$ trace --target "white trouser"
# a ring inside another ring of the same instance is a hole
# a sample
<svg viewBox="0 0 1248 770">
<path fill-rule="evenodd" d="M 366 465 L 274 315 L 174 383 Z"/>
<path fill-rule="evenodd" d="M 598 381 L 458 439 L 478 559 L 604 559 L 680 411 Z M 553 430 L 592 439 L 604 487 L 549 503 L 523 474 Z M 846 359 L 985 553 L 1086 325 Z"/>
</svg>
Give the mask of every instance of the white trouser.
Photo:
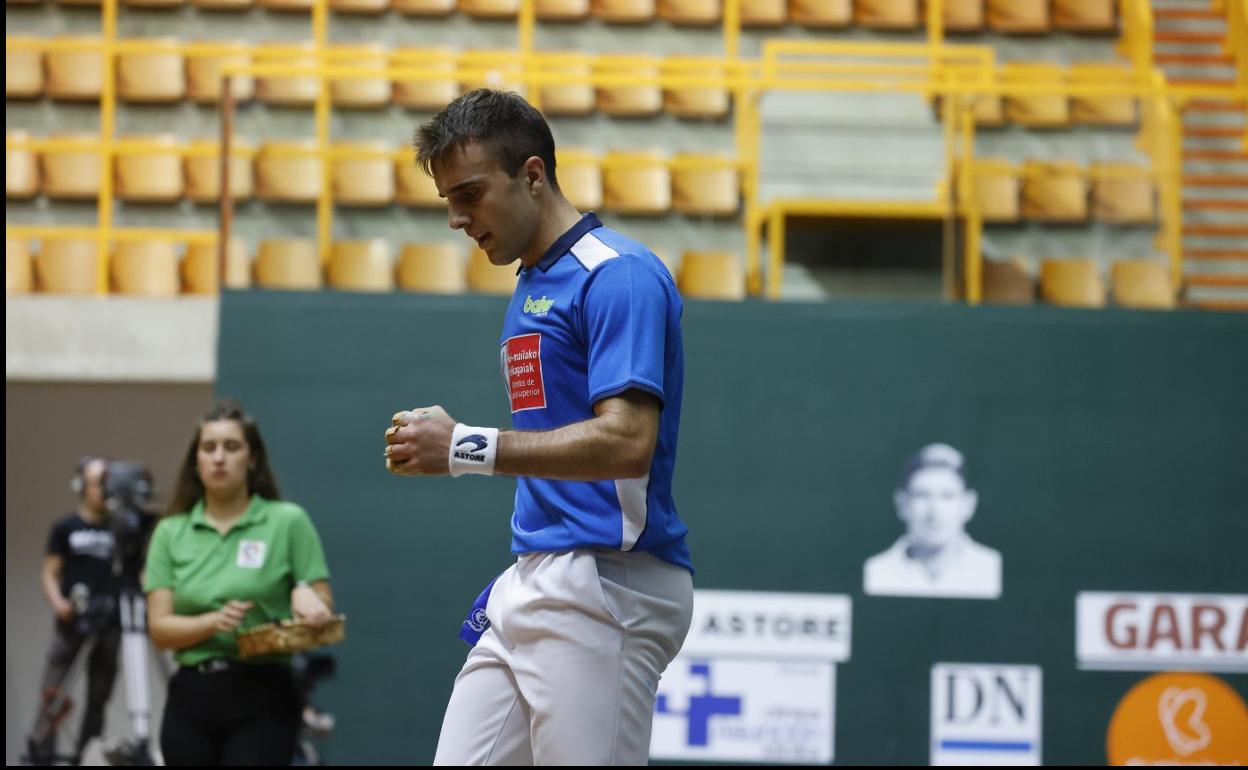
<svg viewBox="0 0 1248 770">
<path fill-rule="evenodd" d="M 570 552 L 524 554 L 495 582 L 486 608 L 491 624 L 471 652 L 459 674 L 447 708 L 434 761 L 434 765 L 646 765 L 659 677 L 680 649 L 690 625 L 693 599 L 691 573 L 648 554 L 576 549 Z"/>
</svg>

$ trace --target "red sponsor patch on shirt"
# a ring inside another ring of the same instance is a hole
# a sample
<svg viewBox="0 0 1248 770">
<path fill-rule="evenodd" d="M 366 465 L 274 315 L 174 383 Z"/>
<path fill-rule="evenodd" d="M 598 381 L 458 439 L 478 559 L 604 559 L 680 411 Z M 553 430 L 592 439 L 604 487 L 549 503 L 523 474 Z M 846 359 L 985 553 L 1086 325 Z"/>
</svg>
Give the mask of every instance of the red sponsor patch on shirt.
<svg viewBox="0 0 1248 770">
<path fill-rule="evenodd" d="M 541 333 L 532 333 L 512 337 L 506 340 L 502 348 L 504 372 L 512 413 L 529 409 L 542 408 L 546 406 L 540 353 Z"/>
</svg>

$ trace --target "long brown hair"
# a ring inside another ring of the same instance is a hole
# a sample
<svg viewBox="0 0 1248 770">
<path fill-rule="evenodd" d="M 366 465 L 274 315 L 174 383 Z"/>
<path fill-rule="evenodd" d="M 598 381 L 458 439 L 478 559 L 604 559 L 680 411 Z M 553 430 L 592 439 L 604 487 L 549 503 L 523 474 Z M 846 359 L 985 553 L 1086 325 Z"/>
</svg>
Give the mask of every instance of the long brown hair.
<svg viewBox="0 0 1248 770">
<path fill-rule="evenodd" d="M 269 464 L 266 448 L 255 419 L 243 409 L 242 405 L 233 399 L 223 398 L 215 401 L 197 425 L 179 471 L 174 494 L 165 515 L 172 515 L 188 511 L 204 497 L 205 491 L 197 469 L 197 454 L 202 428 L 205 423 L 223 420 L 238 421 L 252 455 L 247 478 L 248 492 L 270 500 L 281 500 L 276 479 Z"/>
</svg>

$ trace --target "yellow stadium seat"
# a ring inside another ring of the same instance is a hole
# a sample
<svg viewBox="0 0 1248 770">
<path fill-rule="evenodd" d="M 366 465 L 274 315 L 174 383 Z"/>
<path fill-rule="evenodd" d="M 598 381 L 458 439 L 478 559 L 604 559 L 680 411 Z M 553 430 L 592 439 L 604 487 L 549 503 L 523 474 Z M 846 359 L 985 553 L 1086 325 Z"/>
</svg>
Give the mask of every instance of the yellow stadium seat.
<svg viewBox="0 0 1248 770">
<path fill-rule="evenodd" d="M 290 290 L 316 290 L 322 287 L 322 271 L 315 241 L 307 239 L 275 239 L 261 241 L 253 267 L 255 283 L 259 288 Z"/>
<path fill-rule="evenodd" d="M 225 11 L 250 9 L 254 4 L 255 0 L 190 0 L 195 7 L 207 10 L 220 10 Z"/>
<path fill-rule="evenodd" d="M 157 136 L 125 137 L 118 143 L 115 159 L 115 174 L 116 194 L 122 200 L 134 202 L 171 202 L 182 198 L 184 186 L 181 155 L 177 138 L 172 135 L 155 135 Z M 139 143 L 156 146 L 142 147 Z"/>
<path fill-rule="evenodd" d="M 651 22 L 655 17 L 656 11 L 655 0 L 591 0 L 591 13 L 594 18 L 608 23 L 637 24 Z"/>
<path fill-rule="evenodd" d="M 322 182 L 322 158 L 318 156 L 316 143 L 312 140 L 268 142 L 261 145 L 256 157 L 255 168 L 258 198 L 270 201 L 294 203 L 309 203 L 317 200 Z"/>
<path fill-rule="evenodd" d="M 519 0 L 458 0 L 458 11 L 472 17 L 491 19 L 502 19 L 515 18 L 519 8 Z"/>
<path fill-rule="evenodd" d="M 1050 128 L 1068 126 L 1070 122 L 1069 104 L 1065 95 L 1061 93 L 1049 94 L 1031 94 L 1021 95 L 1007 94 L 1005 101 L 1006 117 L 1012 122 L 1025 126 Z M 1047 63 L 1029 62 L 1009 62 L 999 71 L 1003 85 L 1052 85 L 1065 86 L 1066 79 L 1064 70 L 1059 66 Z"/>
<path fill-rule="evenodd" d="M 447 48 L 428 48 L 408 47 L 396 49 L 391 55 L 391 64 L 397 67 L 418 68 L 425 70 L 444 71 L 448 74 L 445 79 L 428 78 L 406 79 L 396 78 L 393 84 L 393 101 L 406 108 L 433 112 L 441 109 L 459 95 L 459 88 L 454 77 L 456 67 L 454 54 Z"/>
<path fill-rule="evenodd" d="M 789 0 L 788 13 L 790 21 L 805 27 L 818 28 L 839 28 L 849 26 L 853 19 L 852 0 Z"/>
<path fill-rule="evenodd" d="M 97 293 L 99 261 L 96 243 L 91 239 L 44 239 L 35 260 L 35 272 L 37 288 L 42 292 L 64 294 L 92 294 Z"/>
<path fill-rule="evenodd" d="M 391 95 L 391 83 L 385 76 L 356 78 L 337 78 L 330 80 L 330 95 L 334 105 L 347 108 L 379 108 L 388 105 Z M 385 47 L 380 44 L 331 46 L 328 54 L 329 62 L 339 66 L 374 67 L 383 72 L 387 64 L 388 57 Z"/>
<path fill-rule="evenodd" d="M 676 25 L 708 26 L 719 23 L 722 13 L 721 0 L 657 0 L 657 14 L 659 18 Z"/>
<path fill-rule="evenodd" d="M 1028 271 L 1026 263 L 1019 257 L 1014 257 L 1007 260 L 984 259 L 981 264 L 982 299 L 985 303 L 996 304 L 1034 304 L 1036 295 L 1036 283 Z"/>
<path fill-rule="evenodd" d="M 665 111 L 680 118 L 721 119 L 728 115 L 730 108 L 730 95 L 726 86 L 671 86 L 664 89 L 663 102 Z M 661 72 L 670 76 L 727 76 L 721 59 L 713 57 L 694 57 L 677 56 L 665 58 L 661 64 Z"/>
<path fill-rule="evenodd" d="M 514 292 L 518 279 L 515 265 L 503 266 L 496 266 L 490 263 L 485 252 L 473 246 L 467 262 L 466 279 L 468 289 L 475 293 L 497 295 L 510 295 Z"/>
<path fill-rule="evenodd" d="M 183 99 L 186 92 L 183 57 L 176 38 L 146 39 L 141 42 L 159 46 L 159 50 L 145 50 L 141 52 L 125 51 L 119 54 L 117 61 L 117 91 L 119 98 L 129 102 L 150 103 L 175 102 Z M 135 41 L 122 41 L 123 46 L 128 42 Z"/>
<path fill-rule="evenodd" d="M 987 17 L 989 27 L 994 31 L 1008 33 L 1041 33 L 1048 32 L 1050 27 L 1049 0 L 987 0 Z"/>
<path fill-rule="evenodd" d="M 479 49 L 462 52 L 458 58 L 459 82 L 463 93 L 480 88 L 511 91 L 523 94 L 522 69 L 518 51 L 501 49 Z"/>
<path fill-rule="evenodd" d="M 724 300 L 743 300 L 746 293 L 744 270 L 740 259 L 735 253 L 714 251 L 685 251 L 682 257 L 676 284 L 684 297 L 699 299 Z"/>
<path fill-rule="evenodd" d="M 1073 259 L 1045 259 L 1041 266 L 1040 288 L 1042 299 L 1049 303 L 1062 306 L 1095 308 L 1104 307 L 1106 296 L 1105 286 L 1095 263 L 1091 259 L 1075 258 Z"/>
<path fill-rule="evenodd" d="M 1054 162 L 1028 161 L 1023 165 L 1022 214 L 1025 219 L 1055 222 L 1080 222 L 1087 220 L 1088 183 L 1082 169 L 1074 163 L 1059 161 Z"/>
<path fill-rule="evenodd" d="M 944 0 L 942 11 L 942 22 L 946 32 L 977 32 L 983 29 L 985 18 L 984 0 Z"/>
<path fill-rule="evenodd" d="M 50 198 L 95 200 L 98 196 L 102 178 L 100 153 L 94 148 L 47 150 L 41 155 L 41 174 L 44 194 Z M 93 134 L 78 134 L 74 135 L 55 135 L 51 138 L 77 140 L 93 144 L 98 142 L 98 136 Z"/>
<path fill-rule="evenodd" d="M 1102 221 L 1116 223 L 1152 223 L 1157 217 L 1156 192 L 1149 169 L 1127 163 L 1093 163 L 1088 170 L 1092 182 L 1092 217 Z"/>
<path fill-rule="evenodd" d="M 257 76 L 256 95 L 261 101 L 278 106 L 309 106 L 313 104 L 319 91 L 319 82 L 315 73 L 305 75 L 269 76 Z M 253 59 L 258 64 L 297 66 L 315 66 L 317 60 L 311 43 L 283 45 L 262 45 L 253 49 Z"/>
<path fill-rule="evenodd" d="M 787 0 L 739 0 L 739 11 L 741 24 L 746 27 L 777 27 L 783 25 L 787 20 Z"/>
<path fill-rule="evenodd" d="M 232 41 L 213 44 L 216 49 L 211 53 L 187 53 L 186 62 L 187 98 L 199 103 L 214 103 L 220 100 L 222 92 L 222 67 L 229 65 L 246 65 L 251 63 L 250 46 L 243 42 Z M 251 75 L 234 75 L 231 82 L 231 95 L 236 102 L 252 99 L 255 92 L 255 81 Z"/>
<path fill-rule="evenodd" d="M 1005 125 L 1005 116 L 1004 101 L 999 94 L 976 94 L 972 106 L 972 114 L 976 126 L 985 127 L 996 127 Z"/>
<path fill-rule="evenodd" d="M 442 242 L 438 243 L 409 243 L 403 247 L 397 266 L 397 282 L 400 289 L 414 292 L 438 294 L 461 294 L 467 289 L 462 245 L 454 243 Z"/>
<path fill-rule="evenodd" d="M 164 240 L 148 240 L 136 241 L 124 240 L 117 244 L 111 262 L 112 288 L 119 294 L 153 297 L 172 297 L 179 293 L 180 285 L 177 248 L 173 242 Z"/>
<path fill-rule="evenodd" d="M 740 175 L 735 160 L 726 157 L 688 153 L 675 155 L 671 164 L 672 207 L 678 212 L 689 215 L 718 216 L 730 216 L 738 213 L 740 202 Z"/>
<path fill-rule="evenodd" d="M 593 85 L 587 81 L 576 83 L 549 83 L 538 87 L 540 110 L 547 115 L 585 115 L 593 111 L 595 106 L 595 91 Z M 554 55 L 548 54 L 543 63 L 542 70 L 546 73 L 588 75 L 592 73 L 591 55 L 580 52 L 562 52 Z"/>
<path fill-rule="evenodd" d="M 6 98 L 12 99 L 38 97 L 43 93 L 44 83 L 43 52 L 35 50 L 25 50 L 11 49 L 6 46 Z M 35 38 L 18 37 L 9 39 L 15 42 L 32 42 Z"/>
<path fill-rule="evenodd" d="M 337 13 L 346 14 L 361 14 L 376 15 L 386 12 L 389 8 L 390 4 L 389 0 L 330 0 L 330 8 Z"/>
<path fill-rule="evenodd" d="M 333 289 L 369 292 L 388 292 L 394 289 L 394 267 L 388 244 L 384 239 L 334 241 L 332 245 L 327 271 L 329 286 Z"/>
<path fill-rule="evenodd" d="M 1115 30 L 1117 26 L 1117 19 L 1115 11 L 1116 0 L 1052 0 L 1052 24 L 1057 29 L 1085 32 L 1107 32 Z"/>
<path fill-rule="evenodd" d="M 216 294 L 220 289 L 220 276 L 218 248 L 217 243 L 195 243 L 189 245 L 181 264 L 181 269 L 184 291 L 190 294 Z M 226 287 L 230 289 L 244 289 L 251 286 L 251 267 L 243 241 L 231 237 L 226 253 Z"/>
<path fill-rule="evenodd" d="M 183 167 L 187 198 L 197 203 L 217 203 L 221 190 L 221 172 L 219 143 L 212 140 L 197 140 L 189 144 Z M 252 158 L 254 151 L 251 145 L 235 135 L 231 140 L 230 187 L 233 199 L 240 200 L 250 198 L 253 193 L 253 175 Z"/>
<path fill-rule="evenodd" d="M 429 16 L 445 16 L 454 12 L 456 5 L 455 0 L 392 0 L 392 8 L 406 15 Z"/>
<path fill-rule="evenodd" d="M 1131 95 L 1071 96 L 1072 117 L 1075 122 L 1099 125 L 1134 125 L 1137 119 L 1136 101 Z M 1130 66 L 1107 62 L 1076 62 L 1071 65 L 1068 75 L 1070 85 L 1129 85 L 1135 80 Z"/>
<path fill-rule="evenodd" d="M 854 0 L 854 20 L 857 25 L 869 28 L 895 30 L 912 30 L 917 28 L 920 22 L 919 9 L 919 0 Z"/>
<path fill-rule="evenodd" d="M 389 206 L 395 199 L 395 176 L 392 161 L 394 153 L 383 141 L 340 143 L 334 145 L 335 155 L 331 163 L 333 199 L 340 204 L 356 206 Z"/>
<path fill-rule="evenodd" d="M 556 175 L 561 192 L 579 211 L 585 212 L 601 208 L 603 201 L 602 174 L 599 157 L 593 152 L 571 148 L 558 150 L 556 161 Z"/>
<path fill-rule="evenodd" d="M 22 294 L 29 293 L 33 288 L 33 269 L 30 251 L 27 243 L 23 239 L 6 237 L 6 294 Z"/>
<path fill-rule="evenodd" d="M 1169 267 L 1163 262 L 1152 260 L 1125 260 L 1114 262 L 1111 268 L 1111 292 L 1115 305 L 1144 309 L 1173 309 L 1177 303 L 1177 293 L 1171 281 Z"/>
<path fill-rule="evenodd" d="M 92 101 L 98 99 L 101 91 L 103 66 L 102 53 L 98 51 L 76 50 L 52 50 L 45 55 L 46 92 L 53 99 Z M 101 43 L 100 37 L 61 37 L 53 39 L 58 42 Z"/>
<path fill-rule="evenodd" d="M 267 10 L 282 12 L 293 12 L 297 13 L 310 11 L 312 7 L 312 0 L 258 0 L 258 4 L 263 8 Z"/>
<path fill-rule="evenodd" d="M 160 8 L 174 8 L 183 4 L 183 0 L 122 0 L 123 4 L 130 7 L 155 9 Z"/>
<path fill-rule="evenodd" d="M 584 20 L 588 17 L 590 10 L 589 0 L 535 0 L 535 13 L 537 18 L 543 21 L 552 21 L 563 22 Z"/>
<path fill-rule="evenodd" d="M 26 131 L 16 131 L 6 134 L 6 143 L 15 142 L 22 146 L 6 148 L 6 198 L 20 199 L 31 198 L 39 193 L 40 183 L 39 165 L 37 155 L 29 146 L 30 138 Z"/>
<path fill-rule="evenodd" d="M 643 117 L 655 115 L 661 111 L 663 103 L 661 90 L 657 83 L 653 85 L 632 85 L 626 86 L 598 85 L 596 103 L 599 110 L 606 114 L 618 117 Z M 646 55 L 612 55 L 599 57 L 593 64 L 596 74 L 613 75 L 659 76 L 659 61 L 654 57 Z"/>
<path fill-rule="evenodd" d="M 421 208 L 444 209 L 447 204 L 446 200 L 439 197 L 435 182 L 427 173 L 414 162 L 414 154 L 410 152 L 403 152 L 395 155 L 394 162 L 396 185 L 396 199 L 402 205 Z"/>
<path fill-rule="evenodd" d="M 973 193 L 983 220 L 987 222 L 1012 222 L 1019 220 L 1020 210 L 1020 192 L 1021 184 L 1019 168 L 1004 158 L 978 158 L 973 161 L 971 172 Z"/>
<path fill-rule="evenodd" d="M 670 173 L 664 158 L 659 152 L 612 152 L 603 158 L 603 170 L 604 206 L 609 211 L 625 214 L 650 215 L 665 214 L 671 207 Z"/>
</svg>

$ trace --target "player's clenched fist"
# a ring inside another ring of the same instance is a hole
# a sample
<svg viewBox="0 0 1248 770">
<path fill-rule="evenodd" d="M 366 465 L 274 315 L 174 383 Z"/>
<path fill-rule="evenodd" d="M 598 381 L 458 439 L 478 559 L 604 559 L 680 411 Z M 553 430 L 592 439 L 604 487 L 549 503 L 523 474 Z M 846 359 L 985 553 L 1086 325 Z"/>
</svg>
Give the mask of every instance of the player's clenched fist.
<svg viewBox="0 0 1248 770">
<path fill-rule="evenodd" d="M 392 425 L 385 433 L 386 447 L 385 453 L 387 469 L 393 473 L 404 475 L 442 475 L 448 473 L 449 449 L 456 422 L 439 405 L 414 409 L 396 413 L 392 418 Z"/>
</svg>

